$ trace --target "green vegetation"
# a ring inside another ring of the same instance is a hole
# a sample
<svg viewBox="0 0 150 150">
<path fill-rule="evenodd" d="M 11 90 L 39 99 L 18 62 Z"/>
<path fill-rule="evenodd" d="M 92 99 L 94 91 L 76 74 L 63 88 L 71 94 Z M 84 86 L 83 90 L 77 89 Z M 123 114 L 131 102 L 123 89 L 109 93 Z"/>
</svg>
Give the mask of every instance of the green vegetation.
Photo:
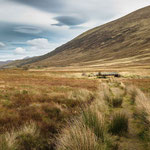
<svg viewBox="0 0 150 150">
<path fill-rule="evenodd" d="M 109 127 L 109 132 L 113 134 L 114 135 L 123 135 L 123 134 L 128 132 L 128 118 L 126 114 L 124 113 L 119 112 L 119 113 L 114 114 L 110 124 Z"/>
<path fill-rule="evenodd" d="M 82 117 L 84 124 L 92 130 L 93 130 L 94 134 L 103 141 L 104 141 L 105 128 L 104 124 L 105 125 L 103 116 L 99 113 L 90 109 L 89 109 L 85 111 L 83 111 L 82 116 Z"/>
</svg>

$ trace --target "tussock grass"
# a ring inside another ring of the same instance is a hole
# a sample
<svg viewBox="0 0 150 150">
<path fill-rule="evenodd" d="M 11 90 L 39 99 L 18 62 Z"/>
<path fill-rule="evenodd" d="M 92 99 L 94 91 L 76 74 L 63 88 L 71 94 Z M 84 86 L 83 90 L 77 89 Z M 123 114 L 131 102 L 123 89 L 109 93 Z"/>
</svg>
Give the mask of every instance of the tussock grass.
<svg viewBox="0 0 150 150">
<path fill-rule="evenodd" d="M 82 113 L 72 124 L 72 122 L 67 124 L 69 124 L 62 132 L 57 139 L 57 144 L 56 142 L 57 148 L 57 150 L 83 150 L 92 150 L 90 149 L 97 150 L 105 150 L 110 149 L 117 148 L 116 145 L 113 145 L 113 138 L 108 133 L 107 126 L 105 123 L 105 112 L 107 115 L 108 108 L 103 98 L 104 93 L 99 93 L 95 95 L 96 98 L 92 104 L 93 105 L 88 106 L 88 105 L 84 108 L 81 109 Z"/>
<path fill-rule="evenodd" d="M 58 143 L 55 145 L 57 145 L 56 150 L 102 150 L 102 146 L 99 143 L 96 136 L 95 135 L 90 129 L 91 128 L 87 128 L 82 122 L 78 120 L 77 122 L 77 119 L 74 123 L 74 125 L 70 125 L 70 126 L 63 130 L 62 134 L 58 137 Z"/>
<path fill-rule="evenodd" d="M 112 95 L 109 94 L 108 96 L 105 92 L 105 97 L 104 98 L 110 107 L 115 107 L 113 108 L 117 107 L 121 107 L 123 102 L 123 96 L 121 95 L 116 96 Z"/>
<path fill-rule="evenodd" d="M 33 122 L 29 122 L 31 123 L 26 124 L 17 131 L 17 137 L 16 142 L 18 146 L 18 149 L 26 150 L 31 149 L 36 149 L 40 148 L 40 147 L 39 143 L 40 145 L 42 141 L 41 142 L 40 136 L 40 132 L 37 127 L 37 125 Z"/>
<path fill-rule="evenodd" d="M 104 89 L 104 99 L 110 107 L 111 105 L 112 107 L 112 96 L 113 98 L 112 92 L 110 88 L 106 86 Z"/>
<path fill-rule="evenodd" d="M 0 149 L 3 150 L 13 150 L 17 149 L 17 145 L 16 141 L 17 135 L 16 133 L 12 131 L 11 133 L 8 132 L 0 136 Z"/>
<path fill-rule="evenodd" d="M 134 116 L 139 122 L 140 126 L 139 127 L 139 131 L 138 135 L 141 140 L 145 142 L 149 145 L 150 143 L 150 101 L 146 95 L 139 89 L 136 88 L 136 92 L 135 101 Z"/>
<path fill-rule="evenodd" d="M 104 89 L 104 99 L 110 107 L 115 107 L 113 108 L 117 107 L 121 107 L 123 102 L 124 92 L 122 95 L 122 92 L 118 91 L 117 90 L 117 94 L 112 91 L 111 88 L 107 87 Z M 119 82 L 116 83 L 119 84 Z"/>
<path fill-rule="evenodd" d="M 95 110 L 99 113 L 104 114 L 109 114 L 109 110 L 108 112 L 109 109 L 107 104 L 104 98 L 104 96 L 105 96 L 103 91 L 99 90 L 100 92 L 95 93 L 94 98 L 95 98 L 91 106 L 91 109 Z"/>
<path fill-rule="evenodd" d="M 84 102 L 90 100 L 92 96 L 92 94 L 89 90 L 85 89 L 78 89 L 73 91 L 72 91 L 68 93 L 68 98 L 74 100 Z"/>
<path fill-rule="evenodd" d="M 37 126 L 34 122 L 30 121 L 32 122 L 27 123 L 23 126 L 21 127 L 17 133 L 19 134 L 17 135 L 25 134 L 29 134 L 33 136 L 39 136 L 39 134 L 40 134 Z"/>
<path fill-rule="evenodd" d="M 150 101 L 141 90 L 138 89 L 137 92 L 135 100 L 136 100 L 136 113 L 146 124 L 150 124 Z"/>
<path fill-rule="evenodd" d="M 3 150 L 18 150 L 22 149 L 23 150 L 32 149 L 37 145 L 33 145 L 39 143 L 37 142 L 37 138 L 39 138 L 40 133 L 37 128 L 36 124 L 33 122 L 29 122 L 31 123 L 26 124 L 18 130 L 13 130 L 10 132 L 8 132 L 0 136 L 0 149 Z"/>
<path fill-rule="evenodd" d="M 137 90 L 139 90 L 134 86 L 128 86 L 126 89 L 127 92 L 130 96 L 130 102 L 131 104 L 135 104 L 137 94 Z"/>
<path fill-rule="evenodd" d="M 106 132 L 104 119 L 101 113 L 100 114 L 98 110 L 92 110 L 89 108 L 85 111 L 83 111 L 82 115 L 82 119 L 85 125 L 91 129 L 97 137 L 103 141 L 104 141 L 105 132 Z"/>
<path fill-rule="evenodd" d="M 128 118 L 126 114 L 122 112 L 117 112 L 119 113 L 115 113 L 113 116 L 111 121 L 109 125 L 109 132 L 114 135 L 121 135 L 128 132 Z"/>
</svg>

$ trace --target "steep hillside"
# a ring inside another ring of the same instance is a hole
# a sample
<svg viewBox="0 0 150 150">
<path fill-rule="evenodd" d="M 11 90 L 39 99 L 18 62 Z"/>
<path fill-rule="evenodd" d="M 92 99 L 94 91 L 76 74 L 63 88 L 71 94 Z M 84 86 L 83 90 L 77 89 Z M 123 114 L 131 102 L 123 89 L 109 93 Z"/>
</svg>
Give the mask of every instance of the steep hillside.
<svg viewBox="0 0 150 150">
<path fill-rule="evenodd" d="M 86 66 L 97 67 L 110 66 L 114 67 L 133 66 L 148 65 L 150 62 L 150 6 L 148 6 L 119 19 L 103 25 L 93 29 L 86 32 L 69 42 L 59 47 L 53 51 L 45 55 L 17 62 L 15 65 L 20 66 L 30 65 L 32 67 L 42 66 L 43 67 L 58 66 L 62 67 L 63 66 Z"/>
</svg>

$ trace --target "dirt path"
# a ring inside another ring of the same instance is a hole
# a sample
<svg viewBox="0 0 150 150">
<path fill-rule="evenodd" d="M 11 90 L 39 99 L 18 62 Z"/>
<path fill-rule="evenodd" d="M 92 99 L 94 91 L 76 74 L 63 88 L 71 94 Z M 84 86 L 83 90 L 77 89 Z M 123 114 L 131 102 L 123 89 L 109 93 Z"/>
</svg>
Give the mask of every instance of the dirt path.
<svg viewBox="0 0 150 150">
<path fill-rule="evenodd" d="M 117 112 L 123 111 L 124 112 L 128 115 L 129 119 L 129 126 L 128 133 L 125 135 L 119 138 L 118 142 L 119 148 L 118 146 L 118 150 L 150 150 L 150 148 L 146 147 L 145 143 L 141 140 L 140 139 L 138 135 L 140 131 L 140 129 L 138 127 L 138 120 L 135 120 L 134 115 L 133 117 L 134 109 L 134 105 L 132 105 L 129 99 L 125 96 L 123 100 L 123 103 L 121 108 L 114 108 L 113 111 L 114 113 Z M 111 84 L 111 90 L 113 94 L 113 95 L 117 95 L 118 93 L 122 93 L 125 91 L 119 87 L 113 87 Z"/>
</svg>

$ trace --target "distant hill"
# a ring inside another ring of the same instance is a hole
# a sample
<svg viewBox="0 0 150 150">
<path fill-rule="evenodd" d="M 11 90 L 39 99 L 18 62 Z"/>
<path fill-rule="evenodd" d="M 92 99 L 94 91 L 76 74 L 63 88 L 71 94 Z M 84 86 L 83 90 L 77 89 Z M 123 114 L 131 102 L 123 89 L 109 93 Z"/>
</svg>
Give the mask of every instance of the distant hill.
<svg viewBox="0 0 150 150">
<path fill-rule="evenodd" d="M 12 62 L 13 61 L 10 60 L 6 61 L 0 61 L 0 66 L 6 65 Z"/>
<path fill-rule="evenodd" d="M 150 65 L 150 6 L 141 9 L 136 11 L 126 16 L 119 19 L 100 26 L 90 30 L 84 33 L 67 43 L 57 48 L 53 51 L 45 55 L 37 57 L 26 59 L 27 60 L 18 61 L 10 65 L 15 65 L 20 67 L 30 65 L 30 67 L 49 67 L 53 66 L 57 67 L 70 66 L 80 66 L 103 67 L 112 66 L 116 67 L 131 66 Z"/>
</svg>

